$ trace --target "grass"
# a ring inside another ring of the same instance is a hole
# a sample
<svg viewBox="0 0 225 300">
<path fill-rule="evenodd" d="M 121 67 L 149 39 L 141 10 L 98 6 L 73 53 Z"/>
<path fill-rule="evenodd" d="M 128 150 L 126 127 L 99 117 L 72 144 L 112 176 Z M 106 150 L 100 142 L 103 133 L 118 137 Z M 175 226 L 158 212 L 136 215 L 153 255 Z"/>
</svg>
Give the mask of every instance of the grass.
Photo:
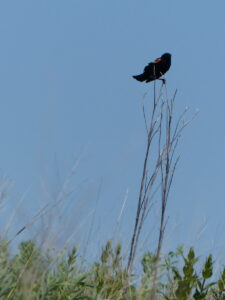
<svg viewBox="0 0 225 300">
<path fill-rule="evenodd" d="M 150 299 L 151 290 L 153 287 L 154 278 L 155 254 L 149 253 L 145 253 L 141 261 L 142 269 L 138 282 L 134 285 L 134 275 L 128 278 L 126 270 L 126 263 L 123 257 L 121 244 L 113 246 L 111 241 L 108 241 L 99 255 L 99 259 L 88 266 L 85 266 L 80 258 L 76 246 L 67 252 L 63 251 L 59 252 L 56 256 L 51 256 L 49 251 L 43 253 L 32 240 L 20 243 L 17 254 L 11 256 L 8 246 L 8 242 L 1 240 L 0 245 L 0 299 L 29 300 L 44 299 L 49 300 L 66 299 L 70 300 L 89 299 L 104 300 L 102 299 L 123 300 Z M 177 300 L 196 299 L 209 299 L 220 300 L 225 299 L 225 268 L 221 268 L 221 273 L 216 276 L 213 272 L 213 259 L 211 254 L 206 258 L 202 265 L 195 266 L 200 261 L 192 247 L 186 252 L 182 246 L 175 250 L 177 251 L 171 252 L 161 258 L 158 268 L 158 273 L 155 299 Z"/>
</svg>

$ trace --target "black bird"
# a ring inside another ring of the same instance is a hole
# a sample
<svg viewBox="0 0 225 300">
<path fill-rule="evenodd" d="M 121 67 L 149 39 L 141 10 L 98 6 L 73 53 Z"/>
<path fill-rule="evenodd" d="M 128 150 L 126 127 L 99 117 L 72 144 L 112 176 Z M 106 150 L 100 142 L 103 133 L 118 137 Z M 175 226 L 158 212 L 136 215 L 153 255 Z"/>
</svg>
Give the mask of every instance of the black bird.
<svg viewBox="0 0 225 300">
<path fill-rule="evenodd" d="M 161 56 L 161 57 L 156 59 L 155 61 L 148 64 L 144 69 L 143 73 L 132 77 L 141 82 L 145 81 L 146 83 L 158 79 L 168 71 L 171 65 L 171 54 L 167 53 L 166 53 Z M 159 79 L 162 80 L 164 84 L 165 83 L 165 79 Z"/>
</svg>

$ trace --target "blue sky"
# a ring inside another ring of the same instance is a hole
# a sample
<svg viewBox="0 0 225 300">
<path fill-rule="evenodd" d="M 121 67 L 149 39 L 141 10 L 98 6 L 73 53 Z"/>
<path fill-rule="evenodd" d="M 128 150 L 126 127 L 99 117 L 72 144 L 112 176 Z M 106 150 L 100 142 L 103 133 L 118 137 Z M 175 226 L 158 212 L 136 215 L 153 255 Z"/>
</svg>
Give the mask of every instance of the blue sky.
<svg viewBox="0 0 225 300">
<path fill-rule="evenodd" d="M 3 183 L 10 182 L 11 186 L 2 209 L 3 220 L 1 224 L 2 232 L 16 209 L 8 234 L 12 237 L 20 226 L 29 221 L 43 205 L 54 203 L 61 185 L 66 182 L 68 190 L 75 189 L 61 208 L 56 207 L 51 216 L 46 217 L 60 237 L 60 241 L 66 240 L 77 229 L 71 238 L 75 243 L 84 242 L 91 227 L 91 247 L 96 247 L 112 235 L 124 198 L 128 194 L 125 212 L 116 234 L 119 239 L 128 241 L 133 228 L 133 218 L 135 211 L 145 145 L 145 134 L 141 108 L 141 100 L 145 92 L 153 88 L 152 84 L 142 84 L 132 79 L 132 75 L 139 73 L 147 63 L 165 52 L 172 52 L 172 66 L 167 75 L 167 85 L 169 96 L 178 88 L 176 107 L 178 113 L 188 106 L 191 112 L 200 111 L 199 115 L 185 131 L 181 140 L 178 151 L 181 157 L 168 206 L 169 224 L 167 230 L 166 248 L 171 249 L 182 243 L 189 245 L 194 243 L 200 250 L 221 252 L 225 245 L 223 237 L 225 202 L 225 150 L 224 129 L 225 125 L 224 80 L 225 50 L 224 30 L 225 26 L 224 11 L 224 1 L 158 1 L 126 1 L 45 0 L 3 1 L 0 5 L 0 96 L 1 100 L 0 121 L 0 165 Z M 37 237 L 35 223 L 20 238 Z M 144 235 L 157 230 L 157 211 L 152 216 L 152 224 Z M 68 174 L 78 159 L 78 165 L 72 177 Z M 151 236 L 145 244 L 145 249 L 152 249 Z"/>
</svg>

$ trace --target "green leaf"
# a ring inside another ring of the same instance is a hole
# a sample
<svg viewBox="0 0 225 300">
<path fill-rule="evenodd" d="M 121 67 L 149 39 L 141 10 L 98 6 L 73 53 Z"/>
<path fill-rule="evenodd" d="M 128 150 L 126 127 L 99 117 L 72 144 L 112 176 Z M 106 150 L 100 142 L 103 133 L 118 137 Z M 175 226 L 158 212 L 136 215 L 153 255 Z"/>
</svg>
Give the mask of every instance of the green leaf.
<svg viewBox="0 0 225 300">
<path fill-rule="evenodd" d="M 210 254 L 206 260 L 204 266 L 202 273 L 203 278 L 206 279 L 210 278 L 212 276 L 213 272 L 213 268 L 212 255 Z"/>
<path fill-rule="evenodd" d="M 188 260 L 190 261 L 194 259 L 195 257 L 194 249 L 192 248 L 190 248 L 188 255 Z"/>
<path fill-rule="evenodd" d="M 221 276 L 221 278 L 225 283 L 225 269 L 224 267 L 223 272 Z"/>
<path fill-rule="evenodd" d="M 225 290 L 225 286 L 223 281 L 221 280 L 219 280 L 217 284 L 219 289 L 219 291 L 223 292 Z"/>
<path fill-rule="evenodd" d="M 174 275 L 174 280 L 181 280 L 182 278 L 177 268 L 175 266 L 174 268 L 173 266 L 172 271 Z"/>
</svg>

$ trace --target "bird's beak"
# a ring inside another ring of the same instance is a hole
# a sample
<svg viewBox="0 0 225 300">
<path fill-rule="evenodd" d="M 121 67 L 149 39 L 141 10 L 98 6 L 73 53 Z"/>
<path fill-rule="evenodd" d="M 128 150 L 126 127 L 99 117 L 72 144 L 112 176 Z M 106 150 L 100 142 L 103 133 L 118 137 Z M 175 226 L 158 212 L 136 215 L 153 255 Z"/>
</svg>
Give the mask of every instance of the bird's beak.
<svg viewBox="0 0 225 300">
<path fill-rule="evenodd" d="M 157 62 L 159 62 L 163 59 L 159 58 L 158 58 L 154 61 Z"/>
</svg>

